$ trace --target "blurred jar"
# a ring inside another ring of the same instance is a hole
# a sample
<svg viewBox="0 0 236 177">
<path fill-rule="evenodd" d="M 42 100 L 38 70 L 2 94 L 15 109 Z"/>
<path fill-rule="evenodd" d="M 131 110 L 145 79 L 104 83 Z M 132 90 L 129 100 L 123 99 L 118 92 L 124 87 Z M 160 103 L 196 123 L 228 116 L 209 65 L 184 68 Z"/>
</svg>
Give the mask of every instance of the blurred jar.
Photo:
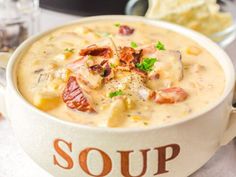
<svg viewBox="0 0 236 177">
<path fill-rule="evenodd" d="M 34 34 L 39 31 L 39 0 L 0 0 L 0 52 L 10 52 L 14 51 L 15 48 L 26 39 L 33 34 Z"/>
</svg>

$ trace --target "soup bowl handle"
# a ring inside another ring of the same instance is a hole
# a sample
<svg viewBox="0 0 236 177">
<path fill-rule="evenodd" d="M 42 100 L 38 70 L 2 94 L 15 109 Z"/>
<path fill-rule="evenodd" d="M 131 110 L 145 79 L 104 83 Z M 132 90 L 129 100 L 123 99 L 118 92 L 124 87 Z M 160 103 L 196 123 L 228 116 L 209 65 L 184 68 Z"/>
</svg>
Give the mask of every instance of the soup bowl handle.
<svg viewBox="0 0 236 177">
<path fill-rule="evenodd" d="M 228 144 L 232 139 L 236 137 L 236 108 L 234 107 L 232 107 L 232 111 L 231 111 L 229 120 L 228 125 L 225 132 L 224 133 L 220 143 L 220 145 L 223 145 L 221 146 Z"/>
<path fill-rule="evenodd" d="M 220 142 L 220 146 L 221 144 L 222 146 L 227 144 L 233 139 L 236 137 L 236 108 L 235 104 L 236 102 L 236 83 L 235 81 L 235 86 L 233 96 L 233 104 L 231 108 L 231 111 L 229 117 L 229 121 L 225 131 L 222 138 Z"/>
<path fill-rule="evenodd" d="M 10 56 L 10 54 L 8 53 L 1 53 L 0 51 L 0 114 L 4 116 L 5 118 L 7 114 L 6 111 L 5 100 L 6 84 L 6 68 L 8 60 Z"/>
</svg>

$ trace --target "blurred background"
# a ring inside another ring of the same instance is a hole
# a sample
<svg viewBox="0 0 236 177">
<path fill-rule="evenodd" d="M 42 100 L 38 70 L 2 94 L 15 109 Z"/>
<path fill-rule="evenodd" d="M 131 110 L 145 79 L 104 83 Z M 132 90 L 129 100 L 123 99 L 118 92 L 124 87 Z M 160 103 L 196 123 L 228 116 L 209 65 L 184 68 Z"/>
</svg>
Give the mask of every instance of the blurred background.
<svg viewBox="0 0 236 177">
<path fill-rule="evenodd" d="M 197 31 L 207 36 L 224 48 L 232 58 L 236 58 L 236 50 L 234 50 L 236 33 L 236 0 L 108 0 L 104 1 L 100 0 L 0 0 L 0 52 L 13 52 L 17 46 L 30 36 L 58 25 L 86 16 L 98 15 L 117 14 L 135 15 L 144 16 L 156 20 L 163 20 L 178 24 Z"/>
<path fill-rule="evenodd" d="M 164 0 L 108 0 L 104 1 L 98 0 L 0 0 L 0 52 L 11 52 L 23 41 L 31 35 L 35 34 L 48 28 L 63 23 L 86 16 L 98 15 L 117 14 L 135 15 L 144 16 L 156 20 L 163 20 L 178 24 L 197 31 L 209 37 L 221 46 L 225 48 L 230 45 L 234 41 L 236 34 L 236 4 L 235 0 Z"/>
</svg>

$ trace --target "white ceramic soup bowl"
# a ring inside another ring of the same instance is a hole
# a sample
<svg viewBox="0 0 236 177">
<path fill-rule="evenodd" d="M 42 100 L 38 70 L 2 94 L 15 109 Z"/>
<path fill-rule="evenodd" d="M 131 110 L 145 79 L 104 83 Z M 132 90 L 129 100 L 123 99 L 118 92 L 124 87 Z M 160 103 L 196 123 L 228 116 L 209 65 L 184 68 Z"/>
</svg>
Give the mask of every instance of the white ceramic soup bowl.
<svg viewBox="0 0 236 177">
<path fill-rule="evenodd" d="M 0 90 L 5 90 L 6 111 L 18 140 L 25 151 L 34 161 L 54 176 L 61 177 L 81 177 L 90 176 L 101 177 L 105 176 L 114 177 L 142 177 L 160 176 L 163 177 L 186 177 L 202 166 L 215 152 L 218 148 L 231 140 L 236 134 L 236 118 L 232 105 L 235 78 L 234 69 L 230 59 L 224 51 L 211 41 L 205 37 L 197 33 L 179 26 L 164 22 L 156 21 L 152 21 L 142 17 L 122 16 L 98 16 L 81 19 L 70 24 L 83 24 L 89 22 L 102 20 L 125 21 L 138 21 L 153 25 L 157 27 L 164 28 L 172 30 L 193 40 L 210 52 L 220 64 L 224 71 L 226 81 L 224 92 L 220 98 L 208 108 L 203 108 L 202 112 L 197 112 L 192 116 L 178 122 L 159 127 L 148 127 L 144 129 L 136 128 L 129 129 L 119 128 L 112 128 L 90 127 L 60 120 L 37 109 L 27 102 L 21 95 L 17 88 L 16 72 L 19 59 L 36 40 L 58 28 L 53 29 L 30 38 L 21 45 L 11 57 L 6 71 L 7 87 Z"/>
</svg>

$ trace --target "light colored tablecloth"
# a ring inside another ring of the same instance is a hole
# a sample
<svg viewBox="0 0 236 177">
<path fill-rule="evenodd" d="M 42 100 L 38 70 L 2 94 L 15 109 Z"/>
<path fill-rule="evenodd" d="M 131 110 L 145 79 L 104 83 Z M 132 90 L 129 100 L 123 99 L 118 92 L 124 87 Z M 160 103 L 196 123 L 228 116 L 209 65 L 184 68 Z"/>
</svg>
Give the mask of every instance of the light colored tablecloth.
<svg viewBox="0 0 236 177">
<path fill-rule="evenodd" d="M 17 142 L 14 136 L 8 121 L 0 118 L 0 177 L 52 177 L 48 173 L 44 171 L 33 162 L 23 151 Z M 190 177 L 236 177 L 236 143 L 233 141 L 226 146 L 220 149 L 216 154 L 207 164 L 194 174 Z M 79 17 L 52 12 L 44 10 L 43 9 L 41 17 L 41 25 L 42 27 L 41 32 L 56 25 L 59 25 L 69 21 L 78 19 Z M 226 50 L 234 61 L 236 67 L 236 41 L 226 49 Z"/>
</svg>

